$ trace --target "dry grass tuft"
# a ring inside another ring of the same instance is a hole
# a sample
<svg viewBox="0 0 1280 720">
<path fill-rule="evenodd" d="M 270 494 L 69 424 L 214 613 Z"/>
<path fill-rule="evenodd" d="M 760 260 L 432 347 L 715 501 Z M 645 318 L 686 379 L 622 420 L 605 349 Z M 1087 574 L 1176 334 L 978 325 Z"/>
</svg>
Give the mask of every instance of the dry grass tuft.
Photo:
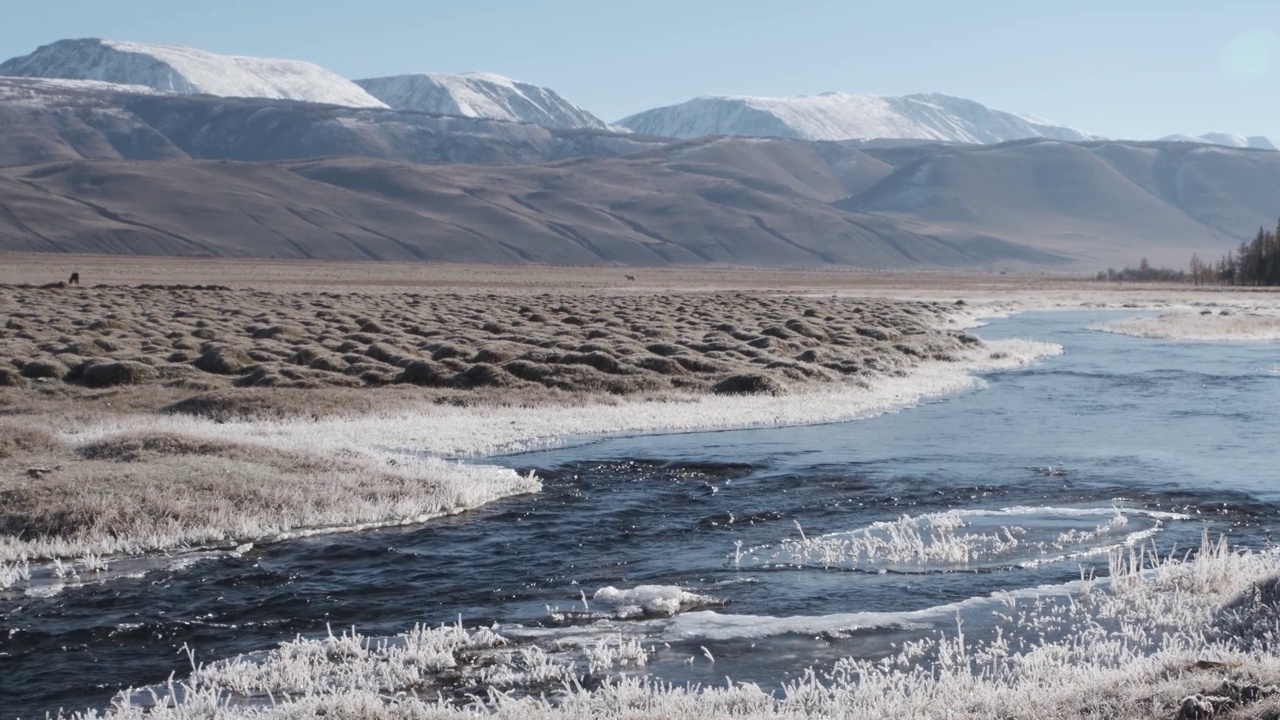
<svg viewBox="0 0 1280 720">
<path fill-rule="evenodd" d="M 0 460 L 7 460 L 19 457 L 40 455 L 54 452 L 61 447 L 61 443 L 50 433 L 45 430 L 27 427 L 11 422 L 1 422 L 0 427 Z"/>
</svg>

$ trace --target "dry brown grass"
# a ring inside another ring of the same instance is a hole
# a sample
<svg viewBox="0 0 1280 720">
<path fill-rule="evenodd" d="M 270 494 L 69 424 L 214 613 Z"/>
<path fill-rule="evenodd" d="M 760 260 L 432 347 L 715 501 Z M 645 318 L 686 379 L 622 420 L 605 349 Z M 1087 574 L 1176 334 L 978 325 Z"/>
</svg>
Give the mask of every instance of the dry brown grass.
<svg viewBox="0 0 1280 720">
<path fill-rule="evenodd" d="M 951 359 L 972 339 L 956 331 L 940 331 L 952 308 L 940 303 L 720 293 L 653 295 L 541 295 L 285 292 L 145 286 L 87 288 L 0 288 L 0 306 L 9 312 L 0 334 L 0 356 L 8 360 L 0 380 L 0 406 L 13 410 L 79 402 L 132 410 L 165 409 L 221 419 L 373 410 L 410 402 L 550 401 L 581 395 L 633 396 L 667 392 L 781 392 L 789 386 L 840 381 L 907 369 L 922 359 Z M 370 388 L 397 388 L 376 397 L 357 392 Z M 309 391 L 296 395 L 263 391 L 270 388 Z"/>
</svg>

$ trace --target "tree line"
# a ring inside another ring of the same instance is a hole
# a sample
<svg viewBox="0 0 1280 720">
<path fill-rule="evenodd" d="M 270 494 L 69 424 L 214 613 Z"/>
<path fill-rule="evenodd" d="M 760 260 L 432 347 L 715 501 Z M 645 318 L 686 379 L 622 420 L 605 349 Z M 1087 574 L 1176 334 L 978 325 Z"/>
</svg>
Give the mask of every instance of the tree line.
<svg viewBox="0 0 1280 720">
<path fill-rule="evenodd" d="M 1280 286 L 1280 222 L 1275 231 L 1260 228 L 1252 242 L 1242 242 L 1236 250 L 1230 251 L 1215 263 L 1204 262 L 1194 253 L 1190 263 L 1190 277 L 1195 284 L 1210 284 L 1256 286 Z"/>
<path fill-rule="evenodd" d="M 1188 271 L 1153 267 L 1146 258 L 1142 259 L 1138 268 L 1110 269 L 1098 273 L 1097 279 L 1115 281 L 1151 281 L 1192 282 L 1197 285 L 1280 286 L 1280 222 L 1274 231 L 1260 227 L 1252 242 L 1241 242 L 1238 248 L 1229 251 L 1215 262 L 1202 260 L 1198 254 L 1192 254 Z"/>
</svg>

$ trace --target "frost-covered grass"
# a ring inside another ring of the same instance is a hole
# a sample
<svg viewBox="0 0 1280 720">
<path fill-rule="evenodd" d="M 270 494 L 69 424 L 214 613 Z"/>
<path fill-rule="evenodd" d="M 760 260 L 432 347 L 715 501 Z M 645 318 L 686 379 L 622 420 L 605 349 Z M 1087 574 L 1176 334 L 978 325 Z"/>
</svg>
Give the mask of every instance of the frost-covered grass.
<svg viewBox="0 0 1280 720">
<path fill-rule="evenodd" d="M 4 590 L 17 585 L 24 584 L 30 580 L 30 569 L 29 562 L 23 560 L 13 562 L 0 562 L 0 590 Z"/>
<path fill-rule="evenodd" d="M 992 718 L 1164 717 L 1174 713 L 1188 694 L 1209 693 L 1250 700 L 1269 694 L 1280 677 L 1280 561 L 1274 552 L 1231 551 L 1225 543 L 1206 541 L 1191 559 L 1145 555 L 1134 549 L 1113 551 L 1110 579 L 1083 583 L 1074 596 L 1044 600 L 1009 597 L 994 618 L 995 630 L 969 637 L 963 616 L 954 630 L 903 644 L 899 653 L 879 661 L 844 659 L 773 688 L 726 679 L 722 685 L 671 686 L 642 673 L 648 655 L 641 645 L 620 638 L 572 651 L 521 645 L 489 629 L 417 628 L 391 639 L 373 640 L 354 634 L 288 642 L 262 656 L 198 666 L 189 679 L 157 693 L 125 694 L 106 715 L 119 720 L 269 719 L 444 718 L 482 715 L 503 718 L 706 718 L 711 717 Z"/>
<path fill-rule="evenodd" d="M 1252 311 L 1186 311 L 1167 312 L 1153 318 L 1136 318 L 1114 321 L 1095 326 L 1091 329 L 1143 338 L 1200 341 L 1269 341 L 1280 340 L 1280 316 L 1272 310 L 1267 313 Z"/>
<path fill-rule="evenodd" d="M 246 542 L 274 541 L 319 532 L 412 523 L 473 508 L 502 497 L 539 490 L 538 479 L 494 466 L 455 463 L 429 457 L 391 456 L 349 445 L 336 444 L 304 454 L 284 452 L 252 443 L 212 442 L 208 437 L 124 432 L 68 446 L 64 470 L 38 478 L 0 483 L 7 501 L 0 508 L 0 560 L 5 568 L 28 561 L 55 559 L 53 578 L 107 569 L 105 557 L 180 550 L 193 547 L 234 547 Z M 0 578 L 12 586 L 29 579 L 0 569 Z"/>
<path fill-rule="evenodd" d="M 785 538 L 775 546 L 737 547 L 733 560 L 737 567 L 769 567 L 788 566 L 854 570 L 891 570 L 899 572 L 928 572 L 1009 565 L 1024 566 L 1103 552 L 1119 544 L 1133 545 L 1146 539 L 1159 530 L 1163 520 L 1186 518 L 1170 513 L 1080 508 L 1014 507 L 997 510 L 955 510 L 917 515 L 903 515 L 895 520 L 876 522 L 864 528 L 809 537 L 797 522 L 798 537 Z M 1017 522 L 1038 524 L 1038 534 L 1054 533 L 1042 540 L 1033 540 L 1031 532 Z"/>
</svg>

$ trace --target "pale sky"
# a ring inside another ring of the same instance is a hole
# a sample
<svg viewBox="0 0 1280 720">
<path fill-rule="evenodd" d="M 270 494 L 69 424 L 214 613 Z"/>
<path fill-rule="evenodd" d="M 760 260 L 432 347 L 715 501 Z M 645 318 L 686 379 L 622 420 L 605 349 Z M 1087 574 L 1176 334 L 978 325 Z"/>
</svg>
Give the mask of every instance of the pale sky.
<svg viewBox="0 0 1280 720">
<path fill-rule="evenodd" d="M 1111 137 L 1150 139 L 1173 133 L 1226 132 L 1280 136 L 1280 1 L 1127 0 L 1056 2 L 969 0 L 792 0 L 650 0 L 643 2 L 552 0 L 343 0 L 5 0 L 0 5 L 0 59 L 25 54 L 41 44 L 68 37 L 96 37 L 194 46 L 214 52 L 309 60 L 350 78 L 428 71 L 489 71 L 548 86 L 605 120 L 707 94 L 800 95 L 834 91 L 887 95 L 938 92 L 969 98 L 1001 110 L 1033 115 Z"/>
</svg>

